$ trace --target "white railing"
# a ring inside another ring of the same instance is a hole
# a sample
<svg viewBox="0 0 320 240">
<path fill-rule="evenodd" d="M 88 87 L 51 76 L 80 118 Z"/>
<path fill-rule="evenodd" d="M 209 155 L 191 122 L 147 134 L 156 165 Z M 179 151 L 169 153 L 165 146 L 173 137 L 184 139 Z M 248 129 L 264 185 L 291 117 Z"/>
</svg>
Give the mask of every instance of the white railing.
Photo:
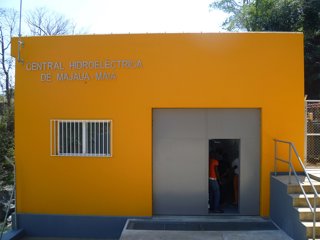
<svg viewBox="0 0 320 240">
<path fill-rule="evenodd" d="M 279 161 L 288 164 L 289 167 L 288 172 L 288 183 L 291 184 L 291 177 L 292 173 L 293 173 L 298 183 L 310 209 L 313 215 L 313 240 L 315 239 L 316 235 L 316 216 L 317 200 L 319 197 L 319 195 L 309 175 L 306 171 L 306 169 L 297 151 L 295 146 L 292 142 L 276 139 L 274 139 L 274 144 L 275 142 L 274 149 L 275 153 L 274 164 L 274 173 L 276 177 L 277 175 L 277 161 Z M 292 163 L 292 153 L 294 153 L 296 158 L 297 158 L 298 162 L 302 168 L 304 173 L 310 184 L 314 195 L 314 199 L 313 206 L 312 206 L 302 185 L 302 182 L 294 168 L 293 164 Z M 284 144 L 288 146 L 288 158 L 284 159 L 278 156 L 278 144 Z"/>
</svg>

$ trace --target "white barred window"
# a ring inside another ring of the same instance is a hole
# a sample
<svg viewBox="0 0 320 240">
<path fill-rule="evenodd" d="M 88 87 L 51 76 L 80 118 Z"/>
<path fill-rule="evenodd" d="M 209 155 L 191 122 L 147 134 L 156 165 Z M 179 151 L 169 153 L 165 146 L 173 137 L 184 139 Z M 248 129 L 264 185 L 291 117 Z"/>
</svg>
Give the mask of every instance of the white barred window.
<svg viewBox="0 0 320 240">
<path fill-rule="evenodd" d="M 111 120 L 51 120 L 50 123 L 51 152 L 51 156 L 86 156 L 111 157 Z"/>
</svg>

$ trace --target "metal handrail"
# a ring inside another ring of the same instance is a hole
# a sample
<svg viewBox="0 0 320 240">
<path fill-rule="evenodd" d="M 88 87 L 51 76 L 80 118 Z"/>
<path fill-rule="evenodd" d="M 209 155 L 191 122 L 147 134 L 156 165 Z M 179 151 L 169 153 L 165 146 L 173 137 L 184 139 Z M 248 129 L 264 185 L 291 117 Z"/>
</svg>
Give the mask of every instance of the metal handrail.
<svg viewBox="0 0 320 240">
<path fill-rule="evenodd" d="M 292 173 L 293 173 L 307 202 L 308 206 L 313 214 L 313 240 L 315 240 L 316 230 L 316 214 L 317 200 L 319 197 L 319 195 L 313 183 L 312 182 L 310 177 L 306 170 L 306 169 L 298 153 L 294 144 L 294 143 L 287 141 L 277 139 L 273 139 L 275 143 L 275 148 L 274 169 L 274 175 L 277 176 L 277 161 L 280 161 L 288 164 L 289 165 L 289 169 L 288 176 L 289 176 L 288 183 L 291 184 L 291 177 Z M 313 191 L 314 197 L 314 201 L 312 206 L 303 187 L 299 177 L 298 178 L 297 172 L 296 172 L 292 163 L 292 149 L 297 159 L 303 170 L 303 171 L 309 182 Z M 289 155 L 287 160 L 282 158 L 278 157 L 278 143 L 288 144 L 288 155 Z"/>
</svg>

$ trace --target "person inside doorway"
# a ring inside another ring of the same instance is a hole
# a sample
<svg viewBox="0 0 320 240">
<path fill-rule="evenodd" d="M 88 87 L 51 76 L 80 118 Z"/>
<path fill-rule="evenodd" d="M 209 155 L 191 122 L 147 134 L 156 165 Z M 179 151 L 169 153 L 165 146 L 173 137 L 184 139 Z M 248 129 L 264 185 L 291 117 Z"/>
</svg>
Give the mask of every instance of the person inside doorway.
<svg viewBox="0 0 320 240">
<path fill-rule="evenodd" d="M 223 211 L 220 207 L 220 188 L 219 183 L 220 177 L 218 169 L 219 163 L 219 158 L 216 152 L 213 152 L 209 154 L 209 201 L 210 209 L 208 209 L 214 213 L 223 213 Z"/>
<path fill-rule="evenodd" d="M 234 171 L 233 184 L 234 194 L 234 198 L 233 205 L 238 206 L 239 196 L 239 176 L 240 172 L 239 163 L 239 159 L 238 157 L 234 159 L 232 163 L 232 167 Z"/>
</svg>

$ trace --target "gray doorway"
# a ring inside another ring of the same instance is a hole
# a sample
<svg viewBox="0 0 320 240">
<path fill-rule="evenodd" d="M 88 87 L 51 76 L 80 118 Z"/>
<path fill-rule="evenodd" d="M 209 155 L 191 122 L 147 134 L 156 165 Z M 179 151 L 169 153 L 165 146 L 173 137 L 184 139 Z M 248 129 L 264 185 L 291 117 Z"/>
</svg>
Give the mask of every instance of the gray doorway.
<svg viewBox="0 0 320 240">
<path fill-rule="evenodd" d="M 240 157 L 241 161 L 240 174 L 239 214 L 246 215 L 259 215 L 260 211 L 260 109 L 153 109 L 153 215 L 208 215 L 208 156 L 209 148 L 208 143 L 209 139 L 240 139 L 241 144 L 240 149 Z"/>
</svg>

